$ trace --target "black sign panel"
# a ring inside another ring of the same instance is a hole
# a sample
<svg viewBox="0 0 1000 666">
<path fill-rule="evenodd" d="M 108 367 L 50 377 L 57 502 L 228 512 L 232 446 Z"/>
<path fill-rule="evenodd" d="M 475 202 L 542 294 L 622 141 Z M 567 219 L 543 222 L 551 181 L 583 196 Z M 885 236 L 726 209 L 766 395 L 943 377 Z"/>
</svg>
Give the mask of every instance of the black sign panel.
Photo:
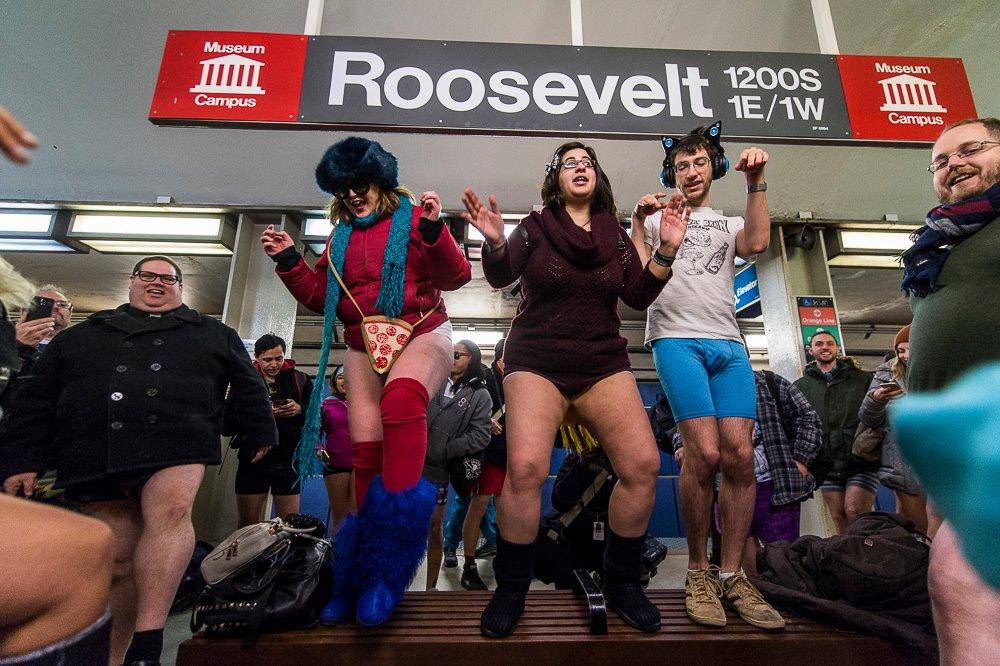
<svg viewBox="0 0 1000 666">
<path fill-rule="evenodd" d="M 696 51 L 459 42 L 320 36 L 310 39 L 301 91 L 299 123 L 446 132 L 575 136 L 643 137 L 685 133 L 696 126 L 722 120 L 725 137 L 849 141 L 851 133 L 837 62 L 833 56 L 783 53 Z"/>
</svg>

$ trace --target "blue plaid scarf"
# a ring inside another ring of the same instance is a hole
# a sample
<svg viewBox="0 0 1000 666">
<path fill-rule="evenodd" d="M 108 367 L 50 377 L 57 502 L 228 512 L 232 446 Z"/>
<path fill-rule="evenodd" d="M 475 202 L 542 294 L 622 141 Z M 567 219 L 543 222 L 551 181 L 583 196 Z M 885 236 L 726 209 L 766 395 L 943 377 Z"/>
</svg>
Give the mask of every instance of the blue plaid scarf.
<svg viewBox="0 0 1000 666">
<path fill-rule="evenodd" d="M 301 438 L 293 458 L 293 469 L 297 470 L 300 481 L 312 476 L 319 476 L 322 472 L 322 464 L 314 453 L 319 440 L 321 425 L 321 405 L 323 397 L 323 387 L 333 336 L 337 308 L 340 298 L 340 286 L 333 274 L 334 267 L 342 277 L 347 248 L 352 231 L 356 228 L 364 229 L 369 227 L 382 218 L 382 214 L 374 213 L 366 217 L 339 222 L 334 229 L 328 252 L 329 263 L 324 308 L 324 328 L 320 355 L 312 393 L 306 414 Z M 402 311 L 405 282 L 405 270 L 412 219 L 413 204 L 405 195 L 400 197 L 400 205 L 393 213 L 381 271 L 381 284 L 375 307 L 389 317 L 399 317 Z"/>
<path fill-rule="evenodd" d="M 1000 183 L 996 183 L 980 195 L 957 202 L 936 207 L 928 213 L 925 225 L 916 231 L 913 236 L 914 243 L 901 257 L 904 269 L 904 275 L 901 287 L 904 294 L 925 297 L 941 288 L 937 282 L 939 275 L 953 248 L 1000 216 Z"/>
</svg>

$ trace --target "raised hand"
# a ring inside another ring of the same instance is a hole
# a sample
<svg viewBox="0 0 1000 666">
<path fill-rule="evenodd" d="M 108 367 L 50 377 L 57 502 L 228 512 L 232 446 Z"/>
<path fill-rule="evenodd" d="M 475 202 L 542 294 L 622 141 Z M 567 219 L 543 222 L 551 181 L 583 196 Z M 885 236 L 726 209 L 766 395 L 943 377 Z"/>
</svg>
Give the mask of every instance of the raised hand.
<svg viewBox="0 0 1000 666">
<path fill-rule="evenodd" d="M 658 193 L 645 195 L 637 202 L 632 215 L 640 221 L 659 210 L 665 209 L 668 203 L 659 201 L 668 195 L 664 192 L 656 192 Z"/>
<path fill-rule="evenodd" d="M 676 191 L 663 205 L 663 210 L 659 224 L 660 247 L 658 251 L 662 255 L 675 256 L 683 241 L 686 231 L 691 210 L 684 195 Z"/>
<path fill-rule="evenodd" d="M 262 234 L 260 240 L 267 255 L 272 256 L 294 245 L 293 241 L 287 232 L 275 229 L 273 225 L 269 225 Z"/>
<path fill-rule="evenodd" d="M 29 321 L 26 321 L 27 315 L 27 311 L 23 311 L 18 321 L 15 325 L 15 333 L 17 342 L 29 347 L 36 347 L 40 342 L 48 337 L 54 332 L 55 326 L 55 319 L 51 317 Z"/>
<path fill-rule="evenodd" d="M 433 191 L 427 191 L 420 194 L 420 202 L 423 209 L 423 216 L 432 221 L 438 221 L 442 208 L 439 195 Z"/>
<path fill-rule="evenodd" d="M 769 159 L 768 153 L 756 147 L 752 147 L 742 151 L 739 160 L 734 168 L 745 173 L 748 182 L 753 183 L 757 183 L 763 180 L 763 174 L 765 166 Z"/>
<path fill-rule="evenodd" d="M 481 232 L 492 249 L 498 249 L 505 239 L 504 232 L 504 224 L 498 204 L 494 194 L 488 197 L 489 204 L 488 208 L 475 192 L 470 188 L 466 188 L 463 193 L 462 200 L 467 212 L 462 214 L 463 219 Z"/>
<path fill-rule="evenodd" d="M 4 107 L 0 106 L 0 151 L 12 161 L 19 164 L 26 164 L 30 158 L 27 148 L 37 148 L 37 139 L 11 114 Z"/>
</svg>

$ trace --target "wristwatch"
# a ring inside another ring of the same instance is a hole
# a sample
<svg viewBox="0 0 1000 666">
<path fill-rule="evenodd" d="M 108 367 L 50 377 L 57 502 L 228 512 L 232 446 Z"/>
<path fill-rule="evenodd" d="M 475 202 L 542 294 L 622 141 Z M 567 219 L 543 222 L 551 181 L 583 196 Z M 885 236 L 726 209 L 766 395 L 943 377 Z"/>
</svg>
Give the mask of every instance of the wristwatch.
<svg viewBox="0 0 1000 666">
<path fill-rule="evenodd" d="M 747 193 L 762 192 L 767 190 L 767 182 L 762 182 L 757 184 L 748 185 L 747 189 Z"/>
</svg>

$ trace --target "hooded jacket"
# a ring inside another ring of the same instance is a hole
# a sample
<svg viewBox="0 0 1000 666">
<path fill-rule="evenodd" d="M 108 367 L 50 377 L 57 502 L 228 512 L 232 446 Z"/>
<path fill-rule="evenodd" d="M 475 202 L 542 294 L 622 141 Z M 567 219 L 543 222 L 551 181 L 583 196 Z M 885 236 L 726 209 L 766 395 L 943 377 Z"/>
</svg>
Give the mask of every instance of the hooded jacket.
<svg viewBox="0 0 1000 666">
<path fill-rule="evenodd" d="M 891 367 L 893 361 L 887 361 L 876 369 L 872 382 L 859 410 L 859 420 L 871 428 L 884 427 L 886 431 L 882 446 L 881 465 L 877 474 L 879 481 L 893 490 L 910 494 L 917 494 L 921 492 L 921 486 L 914 472 L 904 460 L 887 416 L 887 403 L 875 399 L 872 394 L 883 383 L 895 381 L 906 390 L 906 379 L 894 377 Z"/>
<path fill-rule="evenodd" d="M 430 482 L 440 484 L 449 482 L 448 461 L 483 451 L 490 444 L 492 400 L 484 383 L 476 380 L 461 387 L 449 401 L 443 395 L 449 379 L 429 403 L 427 412 L 428 434 L 428 443 L 423 475 Z"/>
</svg>

